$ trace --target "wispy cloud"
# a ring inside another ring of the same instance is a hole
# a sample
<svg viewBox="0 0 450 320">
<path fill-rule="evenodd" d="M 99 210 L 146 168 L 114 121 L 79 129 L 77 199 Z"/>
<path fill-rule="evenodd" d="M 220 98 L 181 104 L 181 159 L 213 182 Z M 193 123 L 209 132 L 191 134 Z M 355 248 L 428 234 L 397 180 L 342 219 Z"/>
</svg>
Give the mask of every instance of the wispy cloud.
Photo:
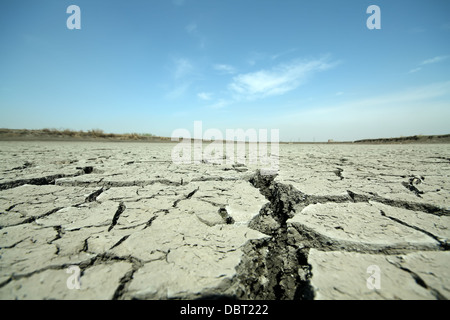
<svg viewBox="0 0 450 320">
<path fill-rule="evenodd" d="M 225 107 L 231 103 L 231 102 L 224 99 L 221 99 L 216 102 L 208 106 L 208 108 L 213 109 L 221 109 Z"/>
<path fill-rule="evenodd" d="M 206 37 L 205 37 L 200 33 L 198 25 L 196 22 L 192 22 L 185 26 L 185 28 L 186 32 L 193 38 L 197 40 L 201 49 L 205 48 L 206 41 Z"/>
<path fill-rule="evenodd" d="M 183 83 L 176 84 L 170 91 L 166 93 L 166 98 L 173 100 L 182 97 L 188 90 L 191 84 L 189 83 L 191 82 L 181 82 Z"/>
<path fill-rule="evenodd" d="M 419 67 L 412 69 L 408 72 L 410 73 L 414 73 L 419 71 L 422 70 L 422 67 Z"/>
<path fill-rule="evenodd" d="M 194 73 L 194 67 L 190 60 L 185 58 L 177 58 L 172 60 L 171 75 L 171 80 L 172 84 L 170 85 L 171 89 L 165 94 L 166 98 L 173 100 L 181 97 L 187 92 L 191 85 L 192 81 L 192 76 Z"/>
<path fill-rule="evenodd" d="M 198 97 L 203 100 L 215 100 L 214 104 L 207 106 L 211 109 L 220 109 L 238 102 L 245 100 L 256 100 L 265 98 L 271 96 L 282 95 L 297 88 L 304 83 L 314 74 L 318 72 L 327 70 L 336 66 L 339 62 L 330 62 L 328 57 L 311 60 L 303 60 L 297 59 L 289 62 L 276 65 L 270 69 L 263 69 L 255 72 L 238 74 L 232 77 L 231 81 L 227 87 L 226 95 L 219 99 L 213 99 L 213 94 L 199 93 Z M 224 64 L 214 64 L 213 68 L 223 74 L 233 75 L 237 73 L 236 68 L 230 65 Z"/>
<path fill-rule="evenodd" d="M 254 66 L 261 61 L 267 60 L 271 58 L 270 57 L 268 54 L 261 52 L 251 52 L 248 57 L 247 62 L 250 66 Z"/>
<path fill-rule="evenodd" d="M 175 80 L 178 80 L 185 77 L 193 71 L 193 67 L 191 63 L 188 59 L 183 58 L 179 58 L 174 60 L 174 76 Z"/>
<path fill-rule="evenodd" d="M 415 73 L 422 70 L 423 68 L 424 67 L 428 65 L 438 63 L 450 58 L 450 55 L 446 55 L 444 56 L 438 56 L 428 59 L 425 60 L 420 63 L 418 67 L 411 69 L 408 73 L 410 74 Z"/>
<path fill-rule="evenodd" d="M 218 71 L 222 74 L 234 74 L 236 73 L 236 69 L 233 66 L 225 64 L 216 64 L 212 67 L 217 71 Z"/>
<path fill-rule="evenodd" d="M 194 34 L 197 30 L 197 24 L 194 22 L 192 22 L 186 26 L 185 29 L 189 34 Z"/>
<path fill-rule="evenodd" d="M 261 70 L 253 73 L 241 74 L 235 76 L 229 86 L 231 92 L 239 97 L 253 100 L 270 96 L 281 95 L 293 90 L 304 84 L 309 77 L 318 72 L 333 68 L 337 63 L 335 62 L 331 63 L 327 61 L 328 59 L 323 58 L 321 59 L 307 61 L 295 60 L 289 63 L 284 64 L 280 64 L 269 70 Z"/>
<path fill-rule="evenodd" d="M 296 49 L 291 49 L 286 51 L 278 53 L 277 53 L 271 56 L 271 59 L 274 60 L 275 60 L 281 57 L 292 53 L 298 50 Z"/>
<path fill-rule="evenodd" d="M 421 63 L 421 65 L 425 65 L 437 63 L 445 60 L 449 58 L 450 56 L 448 55 L 444 56 L 439 56 L 429 59 L 426 60 Z"/>
<path fill-rule="evenodd" d="M 213 95 L 212 93 L 200 92 L 202 93 L 198 93 L 197 96 L 200 99 L 206 101 L 208 101 L 212 99 L 212 95 Z"/>
<path fill-rule="evenodd" d="M 299 49 L 294 48 L 280 52 L 273 53 L 267 52 L 261 52 L 255 51 L 250 53 L 246 62 L 251 66 L 255 66 L 256 64 L 261 62 L 272 63 L 276 60 L 280 59 L 281 57 L 285 57 L 292 54 L 298 50 Z"/>
</svg>

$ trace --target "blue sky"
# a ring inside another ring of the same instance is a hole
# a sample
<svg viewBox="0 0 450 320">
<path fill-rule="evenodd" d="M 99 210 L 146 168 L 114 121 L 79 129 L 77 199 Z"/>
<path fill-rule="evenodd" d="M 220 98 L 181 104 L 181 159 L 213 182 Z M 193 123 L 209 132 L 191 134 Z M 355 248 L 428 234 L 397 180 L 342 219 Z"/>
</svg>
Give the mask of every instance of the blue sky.
<svg viewBox="0 0 450 320">
<path fill-rule="evenodd" d="M 0 128 L 67 128 L 75 130 L 87 130 L 97 128 L 116 133 L 135 132 L 170 136 L 175 129 L 184 128 L 193 132 L 194 121 L 203 121 L 203 129 L 216 128 L 225 133 L 225 129 L 279 129 L 282 141 L 306 141 L 349 140 L 406 135 L 450 133 L 450 1 L 444 0 L 340 0 L 317 0 L 311 1 L 289 0 L 110 0 L 70 0 L 42 0 L 38 1 L 2 0 L 0 4 Z M 69 30 L 66 25 L 68 5 L 77 4 L 81 10 L 81 30 Z M 381 8 L 381 30 L 370 30 L 365 26 L 369 15 L 365 11 L 373 3 Z"/>
</svg>

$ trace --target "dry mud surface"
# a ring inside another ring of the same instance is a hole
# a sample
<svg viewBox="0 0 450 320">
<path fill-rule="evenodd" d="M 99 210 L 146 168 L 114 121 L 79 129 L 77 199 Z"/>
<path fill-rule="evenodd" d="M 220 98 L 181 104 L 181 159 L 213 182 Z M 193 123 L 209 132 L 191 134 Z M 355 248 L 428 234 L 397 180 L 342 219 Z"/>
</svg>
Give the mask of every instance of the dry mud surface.
<svg viewBox="0 0 450 320">
<path fill-rule="evenodd" d="M 261 175 L 258 166 L 239 163 L 214 164 L 207 161 L 198 164 L 176 165 L 171 160 L 172 144 L 116 143 L 0 142 L 0 299 L 185 299 L 210 298 L 267 299 L 450 299 L 450 178 L 450 145 L 280 145 L 279 171 L 277 176 Z M 75 278 L 70 271 L 80 269 L 80 289 L 73 289 Z"/>
</svg>

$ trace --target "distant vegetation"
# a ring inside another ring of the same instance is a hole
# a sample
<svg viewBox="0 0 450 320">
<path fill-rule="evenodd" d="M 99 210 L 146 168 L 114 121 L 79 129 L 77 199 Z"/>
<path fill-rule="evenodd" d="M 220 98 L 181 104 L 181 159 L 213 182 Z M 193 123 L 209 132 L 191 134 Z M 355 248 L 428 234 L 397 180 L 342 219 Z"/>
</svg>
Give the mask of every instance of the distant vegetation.
<svg viewBox="0 0 450 320">
<path fill-rule="evenodd" d="M 397 143 L 402 143 L 400 144 L 407 143 L 450 143 L 450 133 L 445 135 L 419 135 L 403 137 L 389 138 L 371 139 L 359 140 L 354 143 L 364 143 L 379 144 L 383 144 L 390 143 L 388 144 Z"/>
<path fill-rule="evenodd" d="M 170 138 L 157 136 L 147 133 L 142 134 L 138 133 L 130 133 L 120 134 L 106 133 L 100 129 L 94 129 L 86 131 L 82 130 L 78 131 L 67 129 L 50 129 L 47 128 L 38 130 L 18 129 L 0 129 L 0 140 L 63 140 L 61 141 L 70 140 L 100 140 L 123 141 L 170 141 Z"/>
<path fill-rule="evenodd" d="M 171 142 L 171 137 L 162 137 L 147 133 L 126 133 L 122 134 L 106 133 L 100 129 L 93 129 L 86 131 L 82 130 L 78 131 L 67 129 L 50 129 L 46 128 L 37 130 L 19 129 L 0 129 L 0 140 L 7 141 L 25 141 L 29 140 L 36 141 L 42 140 L 43 141 L 132 141 L 155 142 Z M 340 144 L 344 143 L 349 144 L 400 144 L 417 143 L 421 144 L 426 143 L 450 143 L 450 134 L 444 135 L 421 135 L 402 137 L 390 138 L 368 139 L 353 141 L 339 142 L 331 139 L 327 142 L 322 142 L 319 144 Z M 292 142 L 288 144 L 310 144 L 314 142 Z"/>
</svg>

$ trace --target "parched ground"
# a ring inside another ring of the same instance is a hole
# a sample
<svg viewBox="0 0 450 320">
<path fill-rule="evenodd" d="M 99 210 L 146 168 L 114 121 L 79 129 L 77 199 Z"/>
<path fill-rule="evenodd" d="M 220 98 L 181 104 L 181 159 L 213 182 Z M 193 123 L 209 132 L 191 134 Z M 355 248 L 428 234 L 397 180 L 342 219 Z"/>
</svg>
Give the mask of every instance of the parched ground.
<svg viewBox="0 0 450 320">
<path fill-rule="evenodd" d="M 68 142 L 0 142 L 0 299 L 184 299 L 207 298 L 268 299 L 450 299 L 450 144 L 422 145 L 280 145 L 279 170 L 278 175 L 262 175 L 257 165 L 229 161 L 219 164 L 204 160 L 198 164 L 173 164 L 171 154 L 175 144 Z"/>
</svg>

